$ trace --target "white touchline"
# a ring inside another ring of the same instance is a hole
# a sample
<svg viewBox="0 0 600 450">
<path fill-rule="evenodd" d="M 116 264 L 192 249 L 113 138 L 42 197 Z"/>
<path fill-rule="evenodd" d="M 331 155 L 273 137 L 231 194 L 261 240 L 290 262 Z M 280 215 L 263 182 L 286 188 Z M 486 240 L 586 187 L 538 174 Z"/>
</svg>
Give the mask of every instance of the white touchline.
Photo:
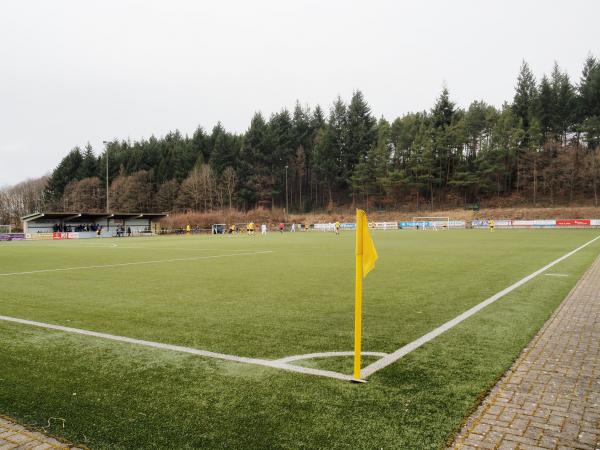
<svg viewBox="0 0 600 450">
<path fill-rule="evenodd" d="M 118 267 L 138 265 L 163 263 L 174 262 L 190 261 L 206 259 L 223 258 L 228 257 L 253 255 L 271 253 L 274 251 L 261 251 L 241 253 L 236 253 L 220 255 L 204 256 L 181 258 L 177 258 L 158 260 L 143 261 L 111 264 L 99 265 L 83 266 L 62 268 L 48 269 L 8 273 L 0 273 L 0 276 L 11 276 L 35 274 L 40 273 L 55 272 L 79 270 L 92 269 L 97 269 Z"/>
<path fill-rule="evenodd" d="M 118 249 L 151 250 L 151 251 L 160 250 L 193 251 L 214 251 L 237 252 L 245 252 L 249 249 L 235 249 L 213 248 L 176 247 L 164 247 L 160 246 L 156 247 L 152 246 L 136 245 L 123 245 L 115 243 L 99 244 L 85 244 L 75 245 L 75 242 L 71 241 L 74 245 L 66 245 L 65 241 L 51 241 L 56 243 L 52 244 L 48 243 L 42 244 L 43 241 L 23 241 L 26 242 L 33 242 L 38 245 L 29 245 L 28 247 L 34 250 L 41 248 L 39 247 L 63 250 L 79 250 L 91 248 L 109 249 L 113 250 Z M 262 251 L 265 249 L 257 249 L 254 251 Z M 21 244 L 14 244 L 13 247 Z"/>
<path fill-rule="evenodd" d="M 600 235 L 550 263 L 499 292 L 456 317 L 414 341 L 398 349 L 392 353 L 369 365 L 361 370 L 361 376 L 365 378 L 393 363 L 404 356 L 418 348 L 472 316 L 479 311 L 521 286 L 550 268 L 576 253 L 600 238 Z"/>
<path fill-rule="evenodd" d="M 545 276 L 549 276 L 562 277 L 566 277 L 570 276 L 568 274 L 554 273 L 547 273 L 549 274 L 545 274 Z"/>
<path fill-rule="evenodd" d="M 138 339 L 75 328 L 33 321 L 5 316 L 0 316 L 1 321 L 11 322 L 26 325 L 83 335 L 104 339 L 149 347 L 197 355 L 205 357 L 274 368 L 294 372 L 325 377 L 348 381 L 352 380 L 353 376 L 331 371 L 304 367 L 288 364 L 279 360 L 271 360 L 256 358 L 238 356 L 181 346 L 149 341 Z"/>
</svg>

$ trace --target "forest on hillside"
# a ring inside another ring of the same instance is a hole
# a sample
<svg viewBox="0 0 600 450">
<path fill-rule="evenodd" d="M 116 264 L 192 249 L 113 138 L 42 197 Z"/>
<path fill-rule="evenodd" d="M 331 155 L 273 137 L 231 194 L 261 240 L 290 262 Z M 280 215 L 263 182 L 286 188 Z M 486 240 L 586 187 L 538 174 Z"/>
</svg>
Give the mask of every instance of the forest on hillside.
<svg viewBox="0 0 600 450">
<path fill-rule="evenodd" d="M 518 73 L 513 100 L 498 108 L 481 101 L 474 101 L 464 110 L 452 101 L 449 90 L 445 87 L 430 110 L 406 114 L 391 121 L 375 117 L 362 93 L 356 90 L 348 102 L 338 97 L 326 112 L 319 106 L 312 108 L 297 103 L 293 111 L 283 109 L 267 118 L 257 111 L 244 134 L 229 133 L 220 122 L 209 133 L 200 126 L 190 137 L 175 130 L 160 138 L 154 137 L 133 142 L 121 140 L 110 141 L 97 157 L 90 145 L 73 148 L 46 179 L 32 180 L 0 191 L 0 223 L 35 209 L 74 211 L 93 211 L 106 209 L 105 173 L 108 156 L 110 210 L 124 212 L 151 211 L 172 212 L 285 207 L 287 202 L 289 212 L 305 212 L 353 205 L 382 210 L 403 208 L 428 209 L 501 199 L 531 205 L 585 203 L 597 205 L 600 179 L 600 60 L 590 55 L 584 63 L 580 78 L 574 82 L 555 62 L 552 73 L 536 80 L 528 64 L 523 62 Z"/>
</svg>

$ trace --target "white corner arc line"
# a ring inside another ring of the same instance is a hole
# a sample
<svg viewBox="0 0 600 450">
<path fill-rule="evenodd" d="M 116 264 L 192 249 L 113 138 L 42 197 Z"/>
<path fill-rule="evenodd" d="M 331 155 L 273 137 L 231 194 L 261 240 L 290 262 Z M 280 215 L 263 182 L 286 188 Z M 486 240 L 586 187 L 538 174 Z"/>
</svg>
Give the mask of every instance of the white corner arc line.
<svg viewBox="0 0 600 450">
<path fill-rule="evenodd" d="M 566 277 L 570 276 L 568 274 L 554 273 L 548 273 L 543 275 L 547 276 L 562 277 Z"/>
<path fill-rule="evenodd" d="M 414 341 L 400 348 L 395 351 L 362 369 L 361 374 L 362 378 L 365 378 L 395 362 L 404 356 L 413 351 L 472 316 L 484 308 L 521 286 L 550 268 L 571 256 L 594 242 L 600 238 L 598 235 L 597 237 L 578 247 L 541 268 L 478 304 L 451 320 L 445 323 Z"/>
<path fill-rule="evenodd" d="M 285 357 L 275 361 L 283 363 L 289 363 L 309 359 L 319 358 L 336 357 L 340 357 L 353 356 L 355 352 L 351 351 L 334 351 L 330 352 L 324 352 L 296 355 Z M 366 352 L 365 351 L 361 352 L 361 356 L 373 356 L 384 357 L 388 355 L 387 353 L 379 352 Z"/>
<path fill-rule="evenodd" d="M 277 360 L 272 360 L 232 355 L 187 347 L 144 340 L 115 335 L 76 328 L 57 325 L 0 315 L 0 321 L 4 321 L 70 333 L 137 345 L 189 354 L 234 362 L 250 364 L 268 367 L 305 374 L 337 379 L 345 381 L 349 381 L 354 380 L 352 376 L 332 371 L 296 366 Z"/>
<path fill-rule="evenodd" d="M 0 273 L 0 276 L 15 276 L 42 273 L 81 270 L 92 269 L 98 269 L 120 267 L 139 265 L 175 262 L 192 261 L 206 259 L 211 259 L 238 256 L 244 256 L 262 254 L 271 253 L 274 251 L 268 250 L 264 251 L 260 251 L 241 253 L 224 254 L 220 255 L 204 256 L 181 258 L 175 258 L 159 260 L 140 261 L 134 262 L 99 265 L 82 266 L 62 268 L 44 269 L 29 271 L 6 273 Z"/>
</svg>

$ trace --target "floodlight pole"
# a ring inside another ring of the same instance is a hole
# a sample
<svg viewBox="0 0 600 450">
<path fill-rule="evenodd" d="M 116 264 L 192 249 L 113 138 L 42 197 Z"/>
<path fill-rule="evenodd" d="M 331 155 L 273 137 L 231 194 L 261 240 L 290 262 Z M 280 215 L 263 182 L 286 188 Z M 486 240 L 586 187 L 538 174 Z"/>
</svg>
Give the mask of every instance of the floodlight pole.
<svg viewBox="0 0 600 450">
<path fill-rule="evenodd" d="M 108 141 L 102 141 L 105 146 L 106 169 L 106 212 L 108 215 L 110 211 L 109 204 L 109 171 L 108 150 Z"/>
<path fill-rule="evenodd" d="M 286 165 L 285 168 L 285 184 L 286 200 L 285 219 L 286 223 L 287 222 L 288 208 L 288 165 Z"/>
</svg>

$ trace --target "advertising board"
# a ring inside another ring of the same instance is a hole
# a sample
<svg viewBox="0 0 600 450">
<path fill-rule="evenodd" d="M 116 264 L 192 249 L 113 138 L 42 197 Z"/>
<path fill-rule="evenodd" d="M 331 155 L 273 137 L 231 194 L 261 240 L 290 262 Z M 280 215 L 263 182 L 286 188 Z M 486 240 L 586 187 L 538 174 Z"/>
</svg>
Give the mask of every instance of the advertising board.
<svg viewBox="0 0 600 450">
<path fill-rule="evenodd" d="M 8 241 L 25 240 L 25 234 L 21 233 L 3 233 L 5 234 L 0 234 L 0 241 Z"/>
<path fill-rule="evenodd" d="M 374 223 L 369 223 L 369 227 L 374 229 L 383 230 L 398 229 L 398 223 L 396 222 L 372 222 Z"/>
<path fill-rule="evenodd" d="M 556 222 L 556 226 L 565 226 L 569 227 L 578 226 L 590 226 L 592 222 L 588 219 L 557 219 Z"/>
</svg>

